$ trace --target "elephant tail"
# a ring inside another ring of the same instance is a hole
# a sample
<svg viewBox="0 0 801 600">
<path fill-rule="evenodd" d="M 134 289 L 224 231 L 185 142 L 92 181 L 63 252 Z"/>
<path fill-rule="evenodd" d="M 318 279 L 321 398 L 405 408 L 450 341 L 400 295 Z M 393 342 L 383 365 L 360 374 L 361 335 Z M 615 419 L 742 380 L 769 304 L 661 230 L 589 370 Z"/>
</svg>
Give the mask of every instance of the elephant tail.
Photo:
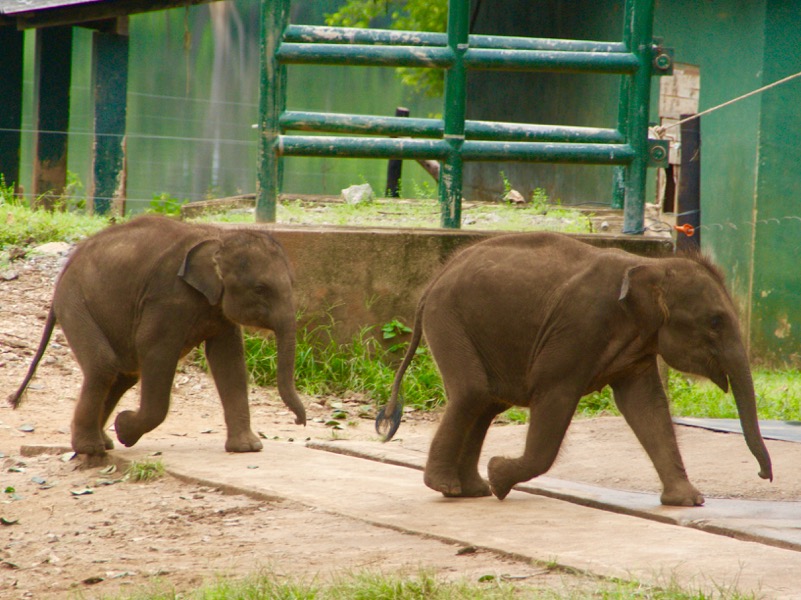
<svg viewBox="0 0 801 600">
<path fill-rule="evenodd" d="M 376 418 L 375 426 L 378 434 L 382 436 L 384 442 L 390 441 L 396 432 L 400 425 L 403 409 L 403 399 L 401 393 L 402 380 L 415 355 L 422 338 L 422 332 L 423 314 L 429 287 L 421 298 L 416 309 L 414 325 L 411 338 L 404 357 L 396 373 L 392 386 L 390 398 L 386 405 L 381 408 Z"/>
<path fill-rule="evenodd" d="M 25 390 L 33 377 L 40 362 L 43 356 L 50 339 L 56 322 L 56 316 L 53 308 L 51 305 L 45 324 L 39 346 L 27 373 L 22 383 L 15 393 L 9 395 L 8 402 L 14 409 L 18 408 Z"/>
</svg>

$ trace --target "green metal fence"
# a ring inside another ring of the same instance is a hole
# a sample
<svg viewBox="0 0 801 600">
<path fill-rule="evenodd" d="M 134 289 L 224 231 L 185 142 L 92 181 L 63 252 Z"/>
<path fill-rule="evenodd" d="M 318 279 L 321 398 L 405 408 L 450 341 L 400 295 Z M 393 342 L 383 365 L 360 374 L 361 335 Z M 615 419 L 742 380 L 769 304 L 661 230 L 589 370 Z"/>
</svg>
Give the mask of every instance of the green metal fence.
<svg viewBox="0 0 801 600">
<path fill-rule="evenodd" d="M 260 109 L 259 175 L 256 220 L 274 222 L 281 179 L 281 156 L 310 156 L 414 159 L 433 159 L 441 162 L 439 193 L 442 227 L 459 228 L 461 221 L 462 175 L 464 161 L 518 161 L 615 165 L 612 206 L 624 209 L 624 233 L 642 233 L 647 165 L 667 163 L 667 148 L 663 142 L 647 139 L 651 75 L 671 73 L 672 60 L 652 39 L 653 0 L 625 0 L 622 42 L 607 42 L 479 35 L 468 35 L 469 0 L 449 0 L 447 34 L 292 25 L 288 21 L 290 0 L 262 0 L 262 71 Z M 488 70 L 598 73 L 622 76 L 618 127 L 614 129 L 538 125 L 466 120 L 466 79 L 470 70 Z M 287 64 L 312 64 L 419 67 L 445 69 L 444 119 L 429 119 L 286 111 Z M 287 135 L 288 131 L 312 132 L 318 135 Z"/>
</svg>

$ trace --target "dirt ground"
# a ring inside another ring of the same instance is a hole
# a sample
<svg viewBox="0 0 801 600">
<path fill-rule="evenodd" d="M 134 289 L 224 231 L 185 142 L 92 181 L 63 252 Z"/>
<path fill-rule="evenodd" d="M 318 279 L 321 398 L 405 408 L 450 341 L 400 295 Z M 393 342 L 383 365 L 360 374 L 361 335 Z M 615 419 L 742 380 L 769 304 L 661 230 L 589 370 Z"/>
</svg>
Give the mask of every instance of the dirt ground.
<svg viewBox="0 0 801 600">
<path fill-rule="evenodd" d="M 23 403 L 16 412 L 0 401 L 0 589 L 4 598 L 93 598 L 115 593 L 130 594 L 149 586 L 169 586 L 180 592 L 219 577 L 239 576 L 263 570 L 284 578 L 328 578 L 363 570 L 409 574 L 422 569 L 474 581 L 487 574 L 528 585 L 569 588 L 587 584 L 585 579 L 484 551 L 464 552 L 462 548 L 314 510 L 288 502 L 268 502 L 179 481 L 168 476 L 146 484 L 124 481 L 122 472 L 98 466 L 81 469 L 81 462 L 65 454 L 22 455 L 22 446 L 53 444 L 68 450 L 71 413 L 81 382 L 80 372 L 58 329 Z M 740 437 L 680 427 L 680 440 L 692 481 L 709 496 L 788 500 L 801 498 L 801 448 L 789 443 L 769 442 L 778 477 L 772 486 L 756 478 L 757 467 Z M 59 254 L 29 256 L 0 269 L 0 395 L 3 399 L 20 384 L 39 341 L 56 274 L 65 257 Z M 560 459 L 549 475 L 630 490 L 659 491 L 654 470 L 619 417 L 575 421 Z M 298 428 L 274 390 L 254 388 L 251 394 L 253 426 L 262 436 L 302 442 L 308 438 L 374 439 L 371 414 L 363 414 L 364 399 L 306 399 L 310 424 Z M 166 422 L 147 437 L 151 440 L 199 437 L 223 451 L 224 431 L 222 412 L 211 378 L 195 367 L 184 364 L 176 375 L 171 412 Z M 408 414 L 401 429 L 406 436 L 428 435 L 436 425 L 437 415 Z M 137 388 L 123 398 L 120 409 L 136 408 Z M 338 430 L 330 425 L 333 413 L 347 413 Z"/>
</svg>

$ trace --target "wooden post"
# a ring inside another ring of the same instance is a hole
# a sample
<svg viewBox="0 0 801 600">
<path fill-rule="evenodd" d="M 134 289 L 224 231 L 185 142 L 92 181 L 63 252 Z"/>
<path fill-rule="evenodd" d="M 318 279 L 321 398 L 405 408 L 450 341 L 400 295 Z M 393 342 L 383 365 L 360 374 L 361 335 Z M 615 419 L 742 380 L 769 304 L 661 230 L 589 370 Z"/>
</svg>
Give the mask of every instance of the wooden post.
<svg viewBox="0 0 801 600">
<path fill-rule="evenodd" d="M 70 88 L 71 78 L 72 26 L 59 26 L 36 29 L 36 42 L 34 86 L 34 115 L 35 123 L 33 181 L 33 206 L 40 206 L 52 210 L 58 197 L 63 193 L 66 183 Z"/>
<path fill-rule="evenodd" d="M 676 226 L 688 224 L 694 228 L 693 236 L 688 236 L 681 231 L 677 232 L 677 250 L 700 249 L 701 240 L 700 235 L 701 216 L 700 197 L 701 151 L 700 119 L 696 118 L 681 124 L 681 165 L 678 189 L 677 213 Z M 681 121 L 691 116 L 682 114 Z"/>
<path fill-rule="evenodd" d="M 114 20 L 113 32 L 97 31 L 93 36 L 92 81 L 94 101 L 94 125 L 95 135 L 93 157 L 93 180 L 89 201 L 90 213 L 105 214 L 111 209 L 117 215 L 123 215 L 126 195 L 126 177 L 125 132 L 126 128 L 129 39 L 127 33 L 127 17 Z"/>
<path fill-rule="evenodd" d="M 0 64 L 0 172 L 7 187 L 13 185 L 18 190 L 20 183 L 19 178 L 20 160 L 22 109 L 23 55 L 24 33 L 9 27 L 2 27 L 0 31 L 0 50 L 2 57 Z"/>
<path fill-rule="evenodd" d="M 402 173 L 402 159 L 390 159 L 387 168 L 387 176 L 386 193 L 387 197 L 394 197 L 396 198 L 400 196 L 400 181 Z M 402 117 L 408 117 L 410 113 L 409 109 L 404 107 L 396 107 L 395 116 Z"/>
</svg>

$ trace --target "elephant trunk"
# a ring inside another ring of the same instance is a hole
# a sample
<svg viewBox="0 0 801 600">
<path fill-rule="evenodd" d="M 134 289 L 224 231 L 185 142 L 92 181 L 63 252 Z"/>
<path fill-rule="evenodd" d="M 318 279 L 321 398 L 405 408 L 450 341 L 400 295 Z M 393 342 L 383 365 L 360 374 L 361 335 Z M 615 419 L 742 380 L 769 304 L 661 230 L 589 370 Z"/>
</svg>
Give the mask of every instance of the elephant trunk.
<svg viewBox="0 0 801 600">
<path fill-rule="evenodd" d="M 296 328 L 293 319 L 291 325 L 275 330 L 277 345 L 277 386 L 279 394 L 284 403 L 296 415 L 296 423 L 300 425 L 306 425 L 306 417 L 305 408 L 296 390 L 294 381 L 296 338 Z"/>
<path fill-rule="evenodd" d="M 756 407 L 754 387 L 749 364 L 744 349 L 735 352 L 736 356 L 730 361 L 725 370 L 729 375 L 729 381 L 738 411 L 741 425 L 747 446 L 757 460 L 760 467 L 759 476 L 764 479 L 773 480 L 771 461 L 769 454 L 760 432 Z"/>
</svg>

